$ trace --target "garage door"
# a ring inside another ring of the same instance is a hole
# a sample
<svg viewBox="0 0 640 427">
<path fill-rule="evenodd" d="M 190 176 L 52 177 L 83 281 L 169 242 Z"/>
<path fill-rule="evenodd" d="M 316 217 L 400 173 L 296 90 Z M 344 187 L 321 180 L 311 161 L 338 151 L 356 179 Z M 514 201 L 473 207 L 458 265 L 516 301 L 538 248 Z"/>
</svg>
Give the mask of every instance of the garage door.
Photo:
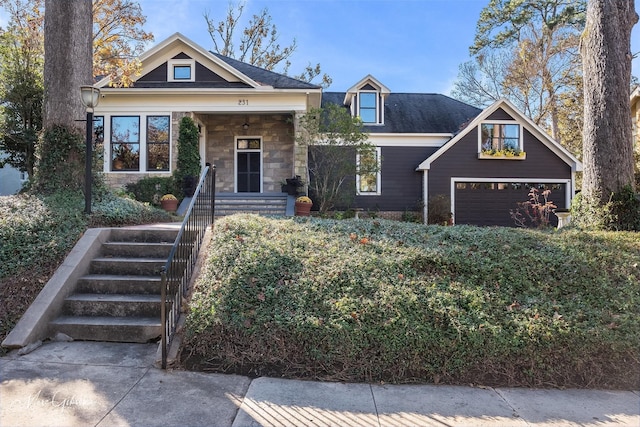
<svg viewBox="0 0 640 427">
<path fill-rule="evenodd" d="M 508 182 L 457 182 L 455 188 L 455 224 L 466 224 L 486 226 L 516 226 L 510 214 L 510 210 L 514 210 L 518 207 L 517 203 L 527 201 L 531 186 L 540 190 L 551 189 L 549 199 L 559 208 L 565 208 L 565 183 L 551 184 Z M 557 218 L 552 214 L 550 218 L 552 225 L 557 225 Z"/>
</svg>

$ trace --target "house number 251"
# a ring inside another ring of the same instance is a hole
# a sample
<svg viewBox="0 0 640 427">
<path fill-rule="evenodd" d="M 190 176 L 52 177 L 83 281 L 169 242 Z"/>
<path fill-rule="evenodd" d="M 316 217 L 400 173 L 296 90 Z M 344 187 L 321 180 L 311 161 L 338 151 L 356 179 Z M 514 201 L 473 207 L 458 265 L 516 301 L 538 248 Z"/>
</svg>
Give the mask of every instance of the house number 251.
<svg viewBox="0 0 640 427">
<path fill-rule="evenodd" d="M 248 106 L 249 104 L 249 100 L 247 99 L 239 99 L 238 101 L 238 105 L 243 106 Z"/>
</svg>

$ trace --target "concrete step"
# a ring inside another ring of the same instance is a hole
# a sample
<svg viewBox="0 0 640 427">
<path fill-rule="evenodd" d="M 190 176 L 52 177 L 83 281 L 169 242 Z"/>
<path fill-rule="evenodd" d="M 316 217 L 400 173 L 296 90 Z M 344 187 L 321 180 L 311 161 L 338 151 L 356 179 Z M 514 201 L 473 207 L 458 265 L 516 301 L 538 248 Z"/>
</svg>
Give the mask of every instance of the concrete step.
<svg viewBox="0 0 640 427">
<path fill-rule="evenodd" d="M 117 294 L 86 294 L 76 293 L 66 298 L 63 307 L 63 314 L 73 316 L 108 316 L 123 317 L 127 316 L 142 317 L 160 317 L 161 303 L 160 295 Z"/>
<path fill-rule="evenodd" d="M 115 242 L 128 242 L 163 243 L 169 243 L 173 244 L 179 231 L 178 226 L 171 228 L 160 228 L 156 229 L 138 228 L 121 228 L 113 229 L 110 236 L 110 241 Z"/>
<path fill-rule="evenodd" d="M 112 294 L 160 294 L 161 278 L 158 276 L 117 275 L 106 275 L 94 274 L 84 276 L 80 278 L 77 285 L 76 292 L 81 293 Z"/>
<path fill-rule="evenodd" d="M 128 275 L 153 276 L 159 276 L 162 268 L 168 260 L 164 258 L 132 258 L 110 257 L 100 257 L 92 260 L 90 268 L 90 274 Z"/>
<path fill-rule="evenodd" d="M 111 241 L 103 243 L 102 248 L 102 252 L 105 257 L 111 256 L 122 257 L 149 258 L 168 258 L 170 252 L 173 245 L 173 243 L 165 242 L 133 242 Z"/>
<path fill-rule="evenodd" d="M 144 343 L 157 340 L 161 336 L 162 330 L 162 326 L 159 317 L 117 317 L 69 316 L 62 316 L 50 323 L 55 331 L 61 332 L 77 340 Z"/>
</svg>

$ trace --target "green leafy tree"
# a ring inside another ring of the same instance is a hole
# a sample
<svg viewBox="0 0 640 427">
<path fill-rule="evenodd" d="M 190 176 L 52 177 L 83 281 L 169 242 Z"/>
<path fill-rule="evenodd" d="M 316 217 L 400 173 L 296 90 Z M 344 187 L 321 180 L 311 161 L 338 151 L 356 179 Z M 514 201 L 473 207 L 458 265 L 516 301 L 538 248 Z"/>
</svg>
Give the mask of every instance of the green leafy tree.
<svg viewBox="0 0 640 427">
<path fill-rule="evenodd" d="M 333 208 L 341 199 L 343 189 L 351 194 L 355 194 L 355 187 L 350 187 L 345 190 L 345 184 L 354 178 L 356 174 L 366 175 L 378 172 L 380 167 L 379 162 L 366 162 L 356 163 L 356 154 L 366 158 L 372 158 L 375 154 L 375 146 L 368 141 L 368 134 L 363 131 L 362 121 L 357 117 L 353 117 L 347 109 L 335 104 L 327 104 L 324 108 L 313 109 L 299 119 L 298 141 L 303 147 L 308 147 L 309 159 L 310 189 L 315 196 L 314 202 L 318 205 L 320 212 L 324 213 Z"/>
<path fill-rule="evenodd" d="M 35 150 L 38 134 L 42 127 L 43 73 L 43 37 L 41 32 L 42 18 L 40 11 L 41 2 L 34 2 L 31 6 L 22 0 L 2 1 L 0 3 L 9 14 L 10 20 L 6 29 L 0 31 L 0 106 L 2 117 L 0 121 L 0 149 L 7 156 L 0 164 L 6 163 L 33 176 L 35 160 Z"/>
<path fill-rule="evenodd" d="M 474 44 L 469 48 L 474 60 L 462 66 L 453 93 L 457 98 L 481 106 L 485 106 L 496 99 L 504 97 L 510 100 L 538 124 L 547 129 L 556 140 L 563 142 L 562 138 L 566 136 L 576 137 L 576 131 L 565 128 L 573 126 L 574 121 L 563 121 L 560 110 L 566 103 L 567 92 L 575 99 L 581 99 L 580 88 L 580 59 L 578 53 L 579 35 L 584 23 L 585 0 L 492 0 L 482 11 L 478 22 Z M 568 146 L 579 144 L 578 140 L 567 141 Z M 576 105 L 576 111 L 582 111 L 582 105 Z"/>
<path fill-rule="evenodd" d="M 177 193 L 187 196 L 191 196 L 194 183 L 196 184 L 201 171 L 199 148 L 199 138 L 197 126 L 190 117 L 186 116 L 181 119 L 179 127 L 178 152 L 176 171 L 174 173 L 174 180 L 177 187 Z"/>
<path fill-rule="evenodd" d="M 285 46 L 281 46 L 279 42 L 279 36 L 276 25 L 272 23 L 272 17 L 266 7 L 252 17 L 244 28 L 240 30 L 238 26 L 242 17 L 246 3 L 242 1 L 237 3 L 229 3 L 224 20 L 216 22 L 209 12 L 205 12 L 204 16 L 213 45 L 214 51 L 223 55 L 272 71 L 276 71 L 276 67 L 280 67 L 280 73 L 287 74 L 291 63 L 289 59 L 297 48 L 296 40 Z M 293 78 L 310 82 L 322 74 L 321 81 L 320 85 L 328 88 L 332 81 L 328 75 L 322 73 L 320 63 L 313 66 L 310 62 L 306 69 Z"/>
</svg>

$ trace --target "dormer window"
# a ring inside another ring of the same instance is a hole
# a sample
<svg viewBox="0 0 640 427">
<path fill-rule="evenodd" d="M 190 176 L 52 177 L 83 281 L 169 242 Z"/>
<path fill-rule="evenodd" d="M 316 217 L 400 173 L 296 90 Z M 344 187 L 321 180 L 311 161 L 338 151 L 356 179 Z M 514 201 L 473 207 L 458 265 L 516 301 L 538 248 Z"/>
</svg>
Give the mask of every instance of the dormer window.
<svg viewBox="0 0 640 427">
<path fill-rule="evenodd" d="M 377 116 L 378 118 L 377 109 L 377 92 L 360 92 L 359 101 L 359 116 L 365 124 L 373 124 L 378 123 Z"/>
<path fill-rule="evenodd" d="M 173 59 L 168 62 L 168 73 L 167 80 L 171 82 L 185 81 L 189 82 L 195 81 L 195 61 L 191 59 Z"/>
<path fill-rule="evenodd" d="M 365 125 L 383 125 L 385 121 L 384 117 L 385 103 L 385 99 L 390 93 L 389 89 L 372 76 L 368 75 L 355 85 L 348 89 L 345 95 L 344 101 L 344 105 L 349 107 L 351 112 L 352 116 L 358 116 Z"/>
</svg>

